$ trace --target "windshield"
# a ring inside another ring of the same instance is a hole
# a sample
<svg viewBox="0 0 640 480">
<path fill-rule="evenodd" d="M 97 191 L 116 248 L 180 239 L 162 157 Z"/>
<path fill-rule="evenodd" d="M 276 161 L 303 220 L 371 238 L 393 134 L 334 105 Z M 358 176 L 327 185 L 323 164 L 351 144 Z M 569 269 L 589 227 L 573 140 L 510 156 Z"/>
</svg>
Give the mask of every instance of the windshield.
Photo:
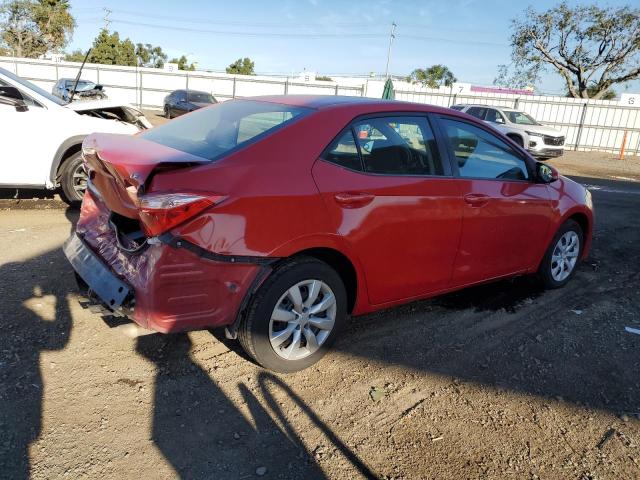
<svg viewBox="0 0 640 480">
<path fill-rule="evenodd" d="M 5 69 L 0 68 L 0 74 L 14 81 L 28 90 L 34 92 L 52 102 L 62 106 L 66 105 L 66 102 L 59 98 L 54 96 L 36 85 L 28 81 L 21 78 Z"/>
<path fill-rule="evenodd" d="M 93 82 L 84 80 L 80 80 L 77 85 L 76 90 L 77 91 L 79 92 L 93 89 L 97 85 Z M 69 80 L 67 81 L 66 82 L 66 88 L 71 89 L 72 89 L 75 82 L 75 80 Z"/>
<path fill-rule="evenodd" d="M 515 111 L 510 111 L 506 110 L 502 111 L 508 116 L 510 122 L 515 124 L 524 125 L 540 125 L 532 117 L 527 114 L 523 112 Z"/>
<path fill-rule="evenodd" d="M 209 94 L 205 92 L 198 92 L 188 91 L 188 101 L 198 103 L 215 103 L 214 98 Z"/>
<path fill-rule="evenodd" d="M 231 100 L 204 108 L 142 133 L 143 138 L 205 159 L 214 160 L 228 153 L 237 147 L 244 146 L 282 127 L 297 118 L 310 111 L 310 109 L 280 104 L 247 100 Z"/>
</svg>

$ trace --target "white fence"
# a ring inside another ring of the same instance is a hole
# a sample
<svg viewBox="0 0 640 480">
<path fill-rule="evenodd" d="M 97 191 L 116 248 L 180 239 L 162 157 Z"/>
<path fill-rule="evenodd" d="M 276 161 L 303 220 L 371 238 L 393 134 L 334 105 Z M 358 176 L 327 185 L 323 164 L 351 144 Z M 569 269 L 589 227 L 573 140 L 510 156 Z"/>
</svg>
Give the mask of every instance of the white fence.
<svg viewBox="0 0 640 480">
<path fill-rule="evenodd" d="M 486 93 L 454 88 L 427 89 L 404 82 L 396 82 L 396 99 L 448 107 L 457 103 L 474 103 L 513 107 L 525 111 L 541 122 L 555 126 L 565 133 L 567 147 L 577 150 L 594 150 L 618 152 L 624 144 L 627 154 L 640 154 L 640 107 L 624 106 L 615 101 L 589 100 L 560 97 Z M 210 92 L 220 100 L 258 95 L 303 94 L 347 95 L 381 97 L 383 82 L 376 80 L 337 77 L 335 82 L 305 82 L 285 77 L 248 76 L 196 71 L 192 72 L 181 71 L 169 72 L 157 69 L 86 64 L 81 77 L 102 84 L 111 99 L 138 105 L 143 108 L 161 108 L 165 95 L 176 89 L 190 89 Z M 8 57 L 0 57 L 0 66 L 50 91 L 58 78 L 75 78 L 80 64 Z"/>
<path fill-rule="evenodd" d="M 396 90 L 396 99 L 421 103 L 427 103 L 447 107 L 457 104 L 482 104 L 515 108 L 528 113 L 539 122 L 559 128 L 566 135 L 566 147 L 577 150 L 594 150 L 614 152 L 620 151 L 624 140 L 625 149 L 628 154 L 640 154 L 640 108 L 621 105 L 616 101 L 578 99 L 552 96 L 542 96 L 469 92 L 455 93 L 455 89 L 415 89 Z"/>
</svg>

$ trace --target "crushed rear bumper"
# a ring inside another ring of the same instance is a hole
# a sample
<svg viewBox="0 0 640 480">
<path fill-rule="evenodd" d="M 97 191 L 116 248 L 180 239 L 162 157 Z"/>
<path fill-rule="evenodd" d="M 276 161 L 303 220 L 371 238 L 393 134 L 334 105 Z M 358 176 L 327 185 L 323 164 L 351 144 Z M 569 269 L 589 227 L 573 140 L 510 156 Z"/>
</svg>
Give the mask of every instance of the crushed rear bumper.
<svg viewBox="0 0 640 480">
<path fill-rule="evenodd" d="M 143 328 L 164 333 L 228 326 L 236 323 L 251 293 L 256 287 L 256 279 L 266 267 L 257 257 L 255 263 L 244 262 L 242 257 L 227 257 L 215 254 L 204 256 L 195 248 L 187 248 L 186 244 L 177 241 L 165 243 L 158 239 L 133 254 L 120 250 L 115 232 L 109 222 L 110 212 L 101 200 L 88 191 L 85 195 L 76 231 L 64 246 L 65 253 L 74 269 L 93 295 L 111 311 L 120 316 L 127 316 Z"/>
</svg>

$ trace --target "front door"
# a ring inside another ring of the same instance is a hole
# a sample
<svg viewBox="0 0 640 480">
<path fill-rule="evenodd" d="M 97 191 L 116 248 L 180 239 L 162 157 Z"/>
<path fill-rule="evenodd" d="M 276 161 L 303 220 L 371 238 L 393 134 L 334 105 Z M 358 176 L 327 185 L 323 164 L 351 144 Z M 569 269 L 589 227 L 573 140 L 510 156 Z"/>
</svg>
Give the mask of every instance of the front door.
<svg viewBox="0 0 640 480">
<path fill-rule="evenodd" d="M 47 110 L 31 99 L 23 95 L 23 99 L 28 107 L 28 111 L 17 111 L 14 106 L 0 103 L 0 167 L 0 184 L 9 185 L 21 185 L 44 186 L 49 176 L 52 158 L 50 131 L 61 127 L 52 124 Z M 12 87 L 0 81 L 1 87 Z M 0 87 L 0 96 L 4 93 Z"/>
<path fill-rule="evenodd" d="M 467 122 L 441 115 L 438 120 L 458 175 L 461 194 L 464 201 L 461 241 L 453 272 L 452 286 L 460 286 L 524 271 L 533 267 L 544 249 L 543 243 L 550 227 L 551 205 L 547 185 L 535 183 L 522 153 L 517 151 L 496 134 Z"/>
<path fill-rule="evenodd" d="M 427 117 L 394 115 L 363 119 L 355 122 L 329 146 L 314 166 L 313 175 L 330 215 L 334 230 L 344 238 L 358 258 L 365 273 L 370 304 L 378 304 L 416 297 L 446 288 L 449 282 L 460 236 L 462 211 L 463 206 L 457 180 L 452 177 L 448 162 L 443 162 Z"/>
</svg>

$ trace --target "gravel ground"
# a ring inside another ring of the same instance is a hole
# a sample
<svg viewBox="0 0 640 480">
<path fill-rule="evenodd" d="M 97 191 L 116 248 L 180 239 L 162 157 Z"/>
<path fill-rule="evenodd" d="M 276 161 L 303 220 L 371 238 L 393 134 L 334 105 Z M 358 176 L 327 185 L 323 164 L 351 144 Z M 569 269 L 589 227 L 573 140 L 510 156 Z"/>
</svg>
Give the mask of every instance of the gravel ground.
<svg viewBox="0 0 640 480">
<path fill-rule="evenodd" d="M 579 175 L 592 188 L 598 216 L 592 255 L 565 289 L 543 293 L 530 278 L 505 281 L 353 319 L 331 353 L 316 366 L 293 375 L 273 375 L 248 361 L 233 342 L 222 343 L 220 332 L 200 332 L 173 336 L 151 335 L 132 339 L 123 334 L 121 326 L 79 306 L 71 270 L 59 249 L 78 215 L 56 199 L 23 191 L 16 200 L 8 190 L 0 202 L 0 329 L 0 478 L 307 478 L 488 478 L 616 479 L 640 477 L 640 336 L 625 332 L 625 326 L 639 326 L 640 183 L 613 179 L 589 154 L 552 161 L 563 171 Z"/>
</svg>

